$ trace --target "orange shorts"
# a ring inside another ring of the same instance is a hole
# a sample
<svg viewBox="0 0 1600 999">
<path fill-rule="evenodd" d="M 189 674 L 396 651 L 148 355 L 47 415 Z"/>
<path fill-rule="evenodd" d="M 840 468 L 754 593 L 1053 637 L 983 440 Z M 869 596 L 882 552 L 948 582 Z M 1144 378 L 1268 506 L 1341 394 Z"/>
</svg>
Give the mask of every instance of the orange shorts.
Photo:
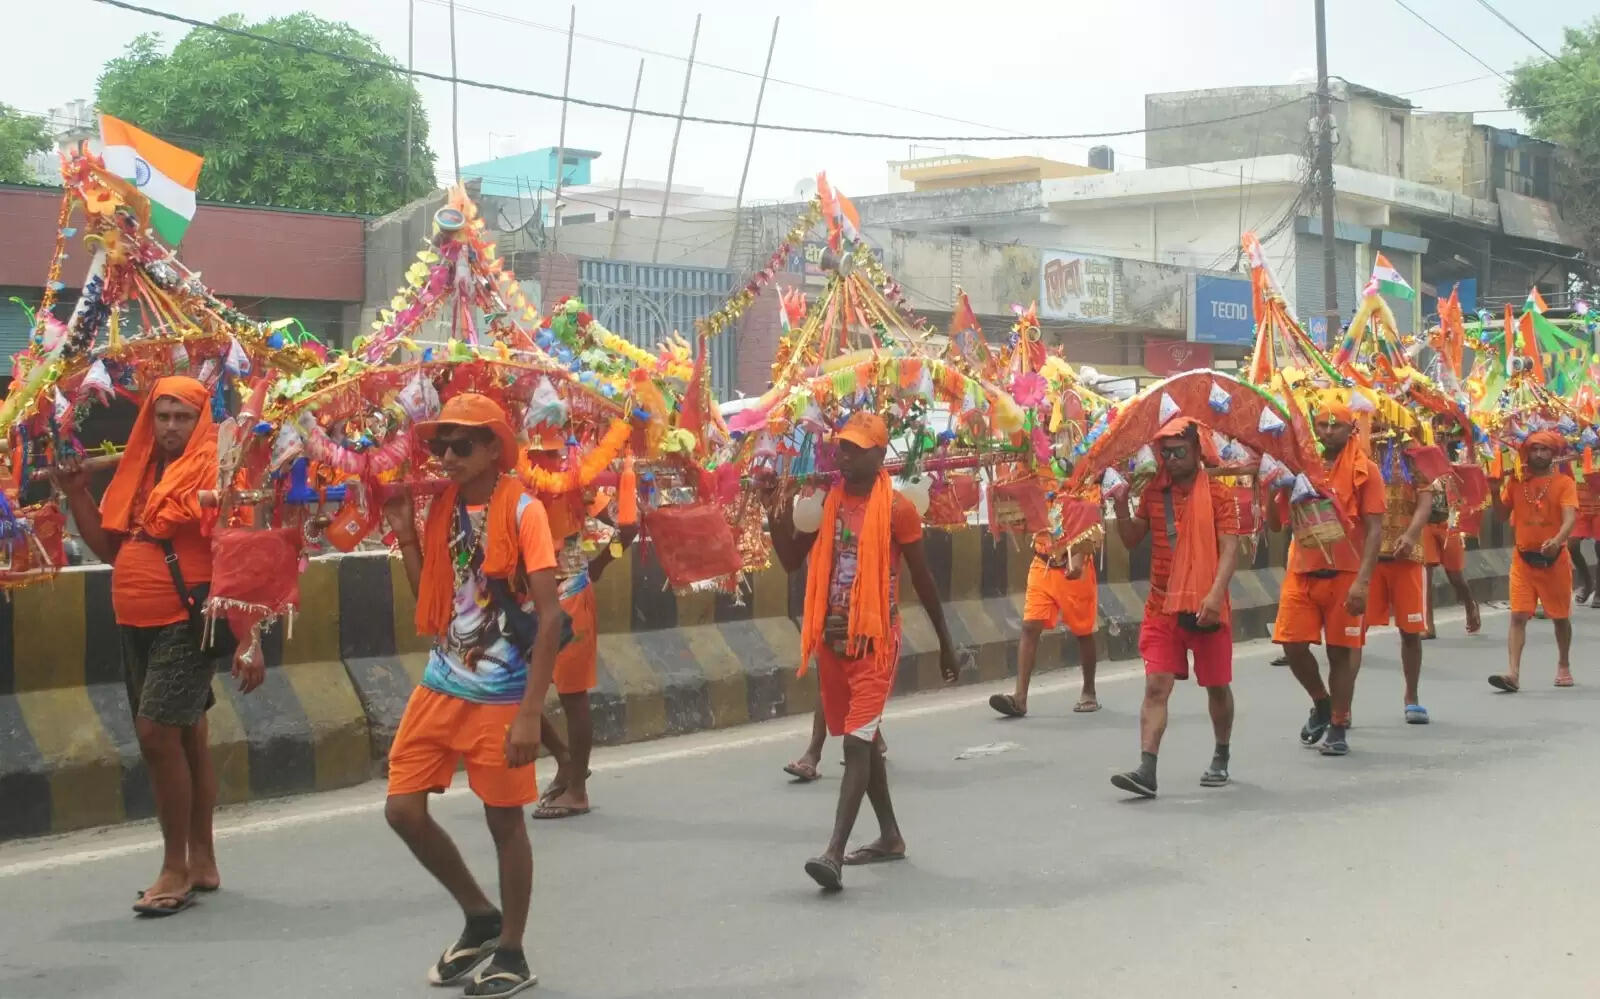
<svg viewBox="0 0 1600 999">
<path fill-rule="evenodd" d="M 1064 624 L 1074 636 L 1093 636 L 1096 632 L 1098 587 L 1093 562 L 1088 559 L 1079 578 L 1069 579 L 1065 570 L 1051 568 L 1042 560 L 1035 558 L 1030 567 L 1024 601 L 1023 620 L 1027 622 L 1042 622 L 1047 630 Z"/>
<path fill-rule="evenodd" d="M 539 793 L 534 764 L 513 768 L 507 765 L 504 744 L 507 730 L 521 705 L 474 703 L 419 686 L 412 693 L 389 753 L 388 795 L 440 792 L 451 785 L 456 768 L 465 757 L 469 786 L 487 807 L 521 807 L 538 800 Z"/>
<path fill-rule="evenodd" d="M 1340 572 L 1329 578 L 1317 578 L 1305 573 L 1286 572 L 1282 586 L 1272 640 L 1279 644 L 1320 643 L 1324 641 L 1330 646 L 1357 648 L 1363 646 L 1365 626 L 1362 617 L 1347 614 L 1344 604 L 1348 592 L 1356 577 L 1355 572 Z"/>
<path fill-rule="evenodd" d="M 1510 608 L 1513 614 L 1533 614 L 1541 604 L 1547 617 L 1556 620 L 1570 618 L 1573 590 L 1572 567 L 1569 551 L 1563 549 L 1555 564 L 1546 568 L 1536 568 L 1527 564 L 1518 552 L 1512 552 L 1510 574 Z"/>
<path fill-rule="evenodd" d="M 553 684 L 558 694 L 567 695 L 589 692 L 597 685 L 597 613 L 595 587 L 591 584 L 575 595 L 562 601 L 562 608 L 572 620 L 573 639 L 558 653 L 553 672 Z"/>
<path fill-rule="evenodd" d="M 1426 630 L 1425 623 L 1424 566 L 1412 560 L 1397 560 L 1377 562 L 1370 585 L 1365 624 L 1370 627 L 1388 624 L 1392 617 L 1397 628 L 1404 633 L 1419 634 Z"/>
<path fill-rule="evenodd" d="M 1425 527 L 1424 536 L 1425 561 L 1427 566 L 1440 566 L 1447 571 L 1465 571 L 1465 547 L 1463 534 L 1458 530 L 1453 530 L 1446 524 L 1430 524 Z"/>
<path fill-rule="evenodd" d="M 823 646 L 816 653 L 820 694 L 825 722 L 831 735 L 852 735 L 867 741 L 875 739 L 889 697 L 894 685 L 896 667 L 892 665 L 886 670 L 879 668 L 872 657 L 849 660 L 840 658 L 829 647 Z M 898 634 L 893 639 L 898 647 Z M 892 661 L 897 663 L 898 652 Z"/>
</svg>

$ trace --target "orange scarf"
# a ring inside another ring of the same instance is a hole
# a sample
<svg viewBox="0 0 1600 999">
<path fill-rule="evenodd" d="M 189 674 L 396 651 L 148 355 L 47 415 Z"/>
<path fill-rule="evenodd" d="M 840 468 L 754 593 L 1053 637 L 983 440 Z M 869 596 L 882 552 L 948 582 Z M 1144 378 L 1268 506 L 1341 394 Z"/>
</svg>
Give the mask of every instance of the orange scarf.
<svg viewBox="0 0 1600 999">
<path fill-rule="evenodd" d="M 894 493 L 888 473 L 881 470 L 867 502 L 857 543 L 857 569 L 850 596 L 847 645 L 850 656 L 858 658 L 870 654 L 880 669 L 892 668 L 896 652 L 890 634 L 892 618 L 889 597 L 892 546 L 891 515 Z M 834 544 L 844 491 L 842 484 L 832 487 L 825 501 L 819 533 L 811 551 L 803 616 L 801 626 L 802 660 L 797 674 L 804 675 L 816 650 L 822 646 L 835 558 Z"/>
<path fill-rule="evenodd" d="M 422 551 L 422 568 L 415 613 L 415 622 L 419 634 L 436 636 L 445 634 L 453 614 L 455 580 L 449 540 L 456 520 L 458 487 L 452 483 L 430 506 L 424 528 Z M 514 575 L 520 559 L 520 537 L 517 513 L 519 501 L 524 492 L 522 484 L 513 476 L 502 476 L 491 497 L 486 517 L 482 573 L 489 578 L 511 579 Z"/>
<path fill-rule="evenodd" d="M 1358 433 L 1353 433 L 1342 450 L 1329 468 L 1328 475 L 1334 501 L 1342 519 L 1347 526 L 1360 523 L 1359 496 L 1371 470 L 1364 449 L 1358 437 Z"/>
<path fill-rule="evenodd" d="M 157 539 L 170 539 L 181 525 L 198 521 L 205 529 L 209 516 L 200 506 L 199 491 L 205 488 L 214 488 L 217 471 L 217 432 L 211 416 L 210 390 L 200 381 L 184 376 L 170 376 L 158 380 L 148 392 L 137 417 L 122 458 L 100 504 L 102 523 L 104 529 L 128 535 L 136 527 Z M 197 422 L 183 454 L 168 464 L 158 482 L 152 487 L 137 520 L 132 506 L 146 475 L 155 450 L 154 407 L 157 400 L 170 397 L 198 410 Z"/>
<path fill-rule="evenodd" d="M 1173 512 L 1177 522 L 1177 537 L 1174 545 L 1172 570 L 1168 583 L 1163 612 L 1169 614 L 1184 612 L 1196 613 L 1216 578 L 1219 562 L 1217 536 L 1209 477 L 1203 468 L 1197 470 L 1183 512 Z M 1222 619 L 1227 620 L 1226 603 Z M 1169 481 L 1163 487 L 1171 489 Z"/>
</svg>

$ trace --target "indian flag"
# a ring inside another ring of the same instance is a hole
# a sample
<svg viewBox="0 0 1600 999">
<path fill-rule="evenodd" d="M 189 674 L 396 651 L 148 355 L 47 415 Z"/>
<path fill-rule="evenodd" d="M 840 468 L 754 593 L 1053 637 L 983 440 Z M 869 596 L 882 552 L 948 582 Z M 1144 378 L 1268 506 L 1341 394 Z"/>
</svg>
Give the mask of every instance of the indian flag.
<svg viewBox="0 0 1600 999">
<path fill-rule="evenodd" d="M 203 161 L 202 157 L 172 145 L 110 115 L 101 115 L 101 133 L 104 160 L 108 169 L 131 182 L 149 200 L 151 226 L 162 240 L 174 247 L 179 243 L 196 210 L 196 190 Z"/>
<path fill-rule="evenodd" d="M 1548 308 L 1546 303 L 1536 285 L 1531 289 L 1525 303 L 1524 312 L 1534 312 L 1542 315 Z"/>
<path fill-rule="evenodd" d="M 1386 257 L 1380 251 L 1376 256 L 1371 277 L 1364 291 L 1365 295 L 1379 294 L 1406 299 L 1415 299 L 1415 292 Z"/>
</svg>

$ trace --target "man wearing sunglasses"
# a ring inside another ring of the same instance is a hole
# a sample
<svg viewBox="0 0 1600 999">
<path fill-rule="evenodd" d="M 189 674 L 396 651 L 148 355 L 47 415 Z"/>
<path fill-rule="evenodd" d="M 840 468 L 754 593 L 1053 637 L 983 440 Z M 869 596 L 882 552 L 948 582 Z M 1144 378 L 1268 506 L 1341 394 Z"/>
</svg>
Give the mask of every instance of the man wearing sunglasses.
<svg viewBox="0 0 1600 999">
<path fill-rule="evenodd" d="M 432 985 L 464 983 L 485 960 L 490 962 L 466 987 L 467 996 L 509 996 L 536 983 L 523 952 L 523 936 L 531 899 L 532 853 L 522 809 L 539 798 L 534 763 L 538 751 L 542 710 L 566 622 L 558 598 L 555 555 L 547 513 L 509 473 L 516 460 L 517 442 L 501 407 L 485 396 L 464 393 L 448 400 L 436 421 L 417 424 L 416 431 L 451 483 L 431 504 L 420 541 L 409 494 L 387 502 L 384 509 L 417 601 L 418 632 L 436 637 L 419 687 L 412 694 L 389 754 L 388 821 L 427 870 L 450 892 L 463 911 L 466 926 L 426 975 Z M 428 813 L 428 795 L 447 788 L 464 756 L 470 789 L 480 798 L 500 864 L 500 908 L 491 903 L 467 868 L 451 838 Z"/>
<path fill-rule="evenodd" d="M 1135 549 L 1147 535 L 1151 538 L 1150 588 L 1141 626 L 1139 648 L 1145 663 L 1146 687 L 1140 714 L 1141 763 L 1137 769 L 1112 776 L 1114 787 L 1151 799 L 1157 794 L 1156 759 L 1168 720 L 1168 702 L 1177 680 L 1189 677 L 1191 653 L 1196 681 L 1206 691 L 1215 739 L 1214 756 L 1199 780 L 1202 786 L 1217 787 L 1228 783 L 1234 703 L 1231 691 L 1233 642 L 1229 617 L 1228 588 L 1235 569 L 1239 546 L 1239 519 L 1235 500 L 1225 486 L 1211 479 L 1202 466 L 1201 434 L 1210 434 L 1194 421 L 1180 416 L 1158 430 L 1160 472 L 1141 494 L 1137 516 L 1132 516 L 1125 491 L 1113 498 L 1118 532 L 1126 548 Z M 1204 455 L 1216 465 L 1215 454 Z"/>
</svg>

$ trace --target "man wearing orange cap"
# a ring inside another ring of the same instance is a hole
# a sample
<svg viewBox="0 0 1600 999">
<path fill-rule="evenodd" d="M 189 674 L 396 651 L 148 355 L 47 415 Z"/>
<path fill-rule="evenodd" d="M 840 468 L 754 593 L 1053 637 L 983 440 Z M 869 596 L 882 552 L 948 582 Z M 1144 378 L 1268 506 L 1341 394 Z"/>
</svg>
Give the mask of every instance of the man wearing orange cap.
<svg viewBox="0 0 1600 999">
<path fill-rule="evenodd" d="M 114 477 L 96 508 L 81 461 L 68 458 L 51 475 L 65 497 L 84 543 L 101 561 L 112 564 L 111 591 L 114 614 L 121 633 L 125 678 L 141 752 L 150 776 L 164 846 L 162 870 L 133 906 L 143 916 L 167 916 L 192 906 L 195 892 L 214 892 L 221 886 L 211 829 L 218 785 L 210 754 L 206 713 L 214 703 L 212 684 L 215 667 L 202 647 L 202 607 L 213 575 L 209 534 L 213 515 L 202 507 L 201 490 L 214 488 L 217 474 L 216 429 L 212 421 L 209 388 L 193 378 L 176 376 L 159 379 L 145 397 Z M 243 693 L 256 689 L 264 680 L 264 662 L 245 647 L 234 656 L 233 673 Z"/>
<path fill-rule="evenodd" d="M 1320 745 L 1323 756 L 1343 756 L 1349 752 L 1347 736 L 1360 650 L 1363 645 L 1368 594 L 1380 550 L 1382 520 L 1387 507 L 1381 472 L 1354 437 L 1355 421 L 1350 405 L 1339 392 L 1323 392 L 1313 413 L 1314 430 L 1322 446 L 1333 503 L 1346 527 L 1345 537 L 1325 548 L 1292 540 L 1272 640 L 1283 646 L 1292 672 L 1313 700 L 1310 715 L 1299 736 L 1307 748 Z M 1329 663 L 1328 680 L 1325 687 L 1310 645 L 1325 642 Z M 1270 520 L 1277 522 L 1279 511 L 1274 503 Z"/>
<path fill-rule="evenodd" d="M 1196 681 L 1206 691 L 1215 737 L 1214 757 L 1200 779 L 1201 786 L 1220 787 L 1229 783 L 1230 741 L 1235 706 L 1231 691 L 1233 642 L 1227 592 L 1236 567 L 1239 545 L 1238 505 L 1227 487 L 1211 479 L 1202 466 L 1202 435 L 1208 435 L 1195 421 L 1180 417 L 1160 428 L 1156 440 L 1162 469 L 1141 494 L 1137 518 L 1131 515 L 1126 491 L 1113 498 L 1118 531 L 1125 546 L 1133 551 L 1148 534 L 1151 539 L 1150 589 L 1140 630 L 1139 649 L 1145 663 L 1146 685 L 1140 716 L 1141 763 L 1137 769 L 1111 777 L 1114 787 L 1151 799 L 1157 795 L 1157 756 L 1167 723 L 1168 701 L 1177 681 L 1189 677 L 1191 653 Z M 1216 464 L 1216 454 L 1206 454 Z"/>
<path fill-rule="evenodd" d="M 388 501 L 384 508 L 417 600 L 416 621 L 419 633 L 436 637 L 419 687 L 413 692 L 390 750 L 386 819 L 426 869 L 449 891 L 463 911 L 466 928 L 426 974 L 430 984 L 451 986 L 472 977 L 467 996 L 508 996 L 536 983 L 523 952 L 523 937 L 531 898 L 532 853 L 522 809 L 539 798 L 534 762 L 538 752 L 543 704 L 567 622 L 558 597 L 554 544 L 545 510 L 509 472 L 516 462 L 517 442 L 501 407 L 483 395 L 461 394 L 447 401 L 436 421 L 416 424 L 416 434 L 437 459 L 451 485 L 431 503 L 420 542 L 409 493 Z M 427 795 L 445 790 L 464 757 L 469 785 L 481 801 L 498 857 L 501 906 L 496 910 L 469 871 L 450 837 L 429 815 Z"/>
<path fill-rule="evenodd" d="M 1575 480 L 1555 471 L 1555 458 L 1565 447 L 1565 441 L 1555 431 L 1545 430 L 1530 434 L 1521 445 L 1522 473 L 1503 482 L 1494 494 L 1496 512 L 1512 521 L 1516 551 L 1511 561 L 1510 580 L 1511 619 L 1508 630 L 1508 671 L 1489 677 L 1490 685 L 1513 694 L 1520 689 L 1521 656 L 1525 645 L 1527 623 L 1541 606 L 1554 625 L 1559 658 L 1555 680 L 1556 687 L 1573 687 L 1569 656 L 1571 642 L 1572 566 L 1566 545 L 1576 524 L 1579 506 Z"/>
<path fill-rule="evenodd" d="M 1365 627 L 1387 625 L 1392 618 L 1400 636 L 1402 669 L 1404 680 L 1404 719 L 1409 724 L 1429 724 L 1429 713 L 1418 701 L 1423 637 L 1427 623 L 1426 574 L 1423 536 L 1434 508 L 1434 497 L 1443 493 L 1437 484 L 1417 481 L 1415 472 L 1396 465 L 1385 470 L 1389 477 L 1385 485 L 1386 509 L 1382 523 L 1379 555 L 1370 586 Z M 1396 464 L 1406 459 L 1395 456 Z"/>
<path fill-rule="evenodd" d="M 898 566 L 902 557 L 940 643 L 940 671 L 947 684 L 958 680 L 956 655 L 923 548 L 920 516 L 910 501 L 896 493 L 882 466 L 890 438 L 884 420 L 869 412 L 857 411 L 835 435 L 840 482 L 828 491 L 818 532 L 796 534 L 791 503 L 771 517 L 773 546 L 787 572 L 807 566 L 806 595 L 801 630 L 801 672 L 816 658 L 822 709 L 829 732 L 844 737 L 845 769 L 833 833 L 825 852 L 804 864 L 807 874 L 827 891 L 843 888 L 842 867 L 904 859 L 906 846 L 892 809 L 884 757 L 874 750 L 886 703 L 892 690 L 899 656 Z M 869 797 L 880 826 L 879 839 L 846 855 L 845 849 L 864 796 Z"/>
</svg>

